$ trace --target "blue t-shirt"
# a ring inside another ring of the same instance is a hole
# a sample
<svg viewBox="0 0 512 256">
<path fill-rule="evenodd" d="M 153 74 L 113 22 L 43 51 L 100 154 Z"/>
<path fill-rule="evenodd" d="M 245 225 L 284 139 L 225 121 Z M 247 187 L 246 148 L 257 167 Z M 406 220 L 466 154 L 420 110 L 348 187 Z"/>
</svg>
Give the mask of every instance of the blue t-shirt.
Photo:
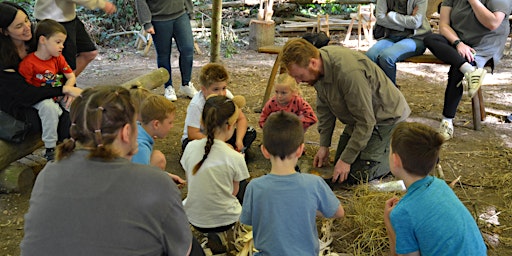
<svg viewBox="0 0 512 256">
<path fill-rule="evenodd" d="M 245 224 L 253 226 L 254 245 L 259 251 L 258 255 L 277 255 L 284 256 L 319 255 L 319 243 L 316 222 L 316 216 L 317 210 L 327 217 L 332 217 L 336 212 L 340 203 L 330 188 L 320 177 L 309 174 L 297 173 L 283 176 L 269 174 L 252 180 L 248 185 L 245 193 L 240 221 Z"/>
<path fill-rule="evenodd" d="M 392 211 L 390 215 L 390 220 L 396 235 L 396 250 L 397 254 L 405 254 L 420 251 L 421 255 L 447 255 L 454 256 L 459 255 L 463 256 L 472 255 L 486 255 L 486 247 L 479 229 L 474 219 L 468 210 L 455 194 L 445 181 L 439 179 L 431 176 L 426 177 L 417 181 L 410 186 L 406 194 L 399 202 Z"/>
<path fill-rule="evenodd" d="M 138 134 L 137 139 L 138 147 L 138 151 L 132 158 L 132 162 L 137 163 L 148 165 L 150 164 L 150 161 L 153 148 L 154 140 L 139 123 L 138 126 Z"/>
</svg>

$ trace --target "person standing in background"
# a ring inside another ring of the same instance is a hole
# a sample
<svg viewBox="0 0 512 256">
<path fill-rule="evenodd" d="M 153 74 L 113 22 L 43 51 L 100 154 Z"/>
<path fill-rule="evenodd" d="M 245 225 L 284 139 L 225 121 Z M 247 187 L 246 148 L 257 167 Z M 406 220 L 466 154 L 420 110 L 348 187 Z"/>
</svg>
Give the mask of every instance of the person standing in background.
<svg viewBox="0 0 512 256">
<path fill-rule="evenodd" d="M 90 9 L 94 9 L 98 8 L 103 10 L 106 14 L 112 14 L 116 12 L 116 7 L 113 3 L 103 0 L 36 0 L 34 8 L 34 16 L 37 20 L 52 19 L 62 24 L 67 29 L 67 38 L 64 45 L 63 55 L 77 77 L 98 54 L 96 46 L 88 34 L 82 21 L 77 17 L 76 10 L 76 4 L 80 5 Z"/>
<path fill-rule="evenodd" d="M 171 56 L 172 40 L 174 37 L 179 53 L 179 66 L 181 77 L 181 81 L 180 92 L 191 98 L 198 92 L 190 81 L 191 79 L 194 49 L 194 41 L 190 22 L 190 18 L 193 13 L 193 4 L 191 0 L 177 0 L 173 1 L 165 0 L 155 0 L 151 1 L 143 0 L 135 0 L 137 15 L 140 23 L 146 32 L 152 35 L 157 55 L 157 64 L 159 68 L 164 67 L 170 73 L 170 78 L 165 84 L 164 96 L 171 101 L 177 101 L 176 93 L 173 87 L 171 68 Z"/>
</svg>

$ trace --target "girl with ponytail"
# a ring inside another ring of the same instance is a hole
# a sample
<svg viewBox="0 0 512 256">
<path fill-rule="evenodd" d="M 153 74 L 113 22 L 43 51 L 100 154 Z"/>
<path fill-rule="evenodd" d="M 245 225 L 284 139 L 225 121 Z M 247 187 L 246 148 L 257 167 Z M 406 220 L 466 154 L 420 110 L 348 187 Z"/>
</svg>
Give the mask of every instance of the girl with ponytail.
<svg viewBox="0 0 512 256">
<path fill-rule="evenodd" d="M 242 96 L 236 96 L 232 99 L 218 95 L 211 95 L 206 101 L 202 114 L 202 125 L 205 130 L 206 138 L 190 141 L 185 149 L 181 159 L 181 163 L 187 175 L 188 195 L 184 202 L 184 208 L 190 223 L 199 231 L 208 234 L 210 238 L 217 233 L 229 230 L 238 220 L 241 213 L 243 194 L 245 190 L 246 183 L 245 179 L 250 177 L 243 155 L 235 150 L 226 142 L 234 133 L 237 118 L 239 113 L 238 109 L 246 102 Z"/>
</svg>

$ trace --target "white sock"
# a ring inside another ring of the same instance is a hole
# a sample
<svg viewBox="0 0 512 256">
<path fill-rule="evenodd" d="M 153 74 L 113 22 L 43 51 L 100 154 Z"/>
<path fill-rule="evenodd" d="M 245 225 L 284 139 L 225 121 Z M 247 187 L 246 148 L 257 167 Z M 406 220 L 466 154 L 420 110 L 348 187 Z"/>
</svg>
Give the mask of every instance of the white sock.
<svg viewBox="0 0 512 256">
<path fill-rule="evenodd" d="M 471 63 L 466 62 L 458 69 L 464 74 L 471 72 L 475 70 L 475 67 L 470 64 Z"/>
<path fill-rule="evenodd" d="M 451 124 L 453 123 L 453 118 L 451 118 L 443 117 L 442 121 L 445 121 Z"/>
</svg>

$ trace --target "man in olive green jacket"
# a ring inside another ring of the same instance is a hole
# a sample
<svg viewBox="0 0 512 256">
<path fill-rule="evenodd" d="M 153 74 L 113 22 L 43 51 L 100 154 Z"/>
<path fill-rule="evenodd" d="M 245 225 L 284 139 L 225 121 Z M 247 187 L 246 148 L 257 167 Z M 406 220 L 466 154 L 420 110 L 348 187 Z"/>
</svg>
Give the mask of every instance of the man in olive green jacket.
<svg viewBox="0 0 512 256">
<path fill-rule="evenodd" d="M 314 86 L 317 92 L 317 102 L 318 130 L 320 134 L 320 148 L 314 158 L 314 167 L 321 167 L 329 163 L 329 149 L 337 118 L 347 126 L 340 137 L 336 153 L 332 182 L 346 182 L 350 184 L 367 181 L 381 177 L 389 173 L 389 147 L 391 131 L 397 123 L 405 120 L 410 115 L 410 109 L 404 97 L 382 70 L 362 53 L 339 46 L 328 46 L 318 49 L 304 39 L 292 39 L 286 43 L 281 54 L 282 62 L 287 69 L 289 74 L 299 82 L 304 82 Z"/>
</svg>

